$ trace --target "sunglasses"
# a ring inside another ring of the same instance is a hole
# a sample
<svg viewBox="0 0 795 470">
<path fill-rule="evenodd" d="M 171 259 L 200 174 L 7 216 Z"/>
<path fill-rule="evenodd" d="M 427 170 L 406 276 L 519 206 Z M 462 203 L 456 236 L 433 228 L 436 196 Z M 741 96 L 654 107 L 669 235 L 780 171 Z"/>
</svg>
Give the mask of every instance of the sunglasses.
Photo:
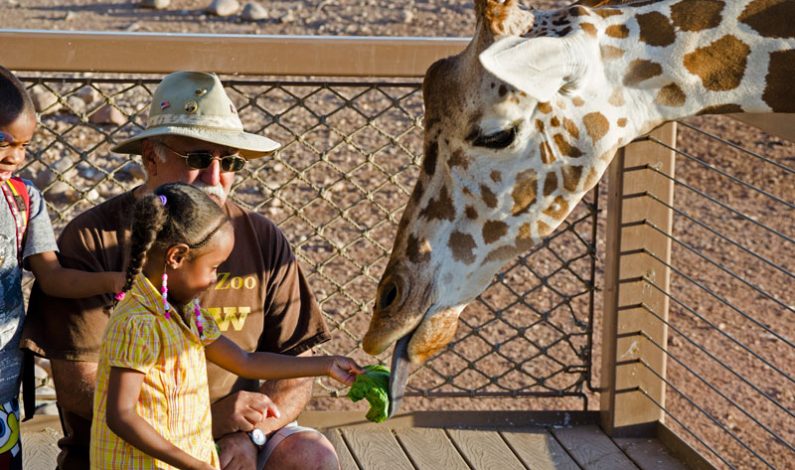
<svg viewBox="0 0 795 470">
<path fill-rule="evenodd" d="M 203 150 L 190 151 L 185 154 L 180 153 L 162 142 L 157 142 L 161 145 L 176 155 L 185 159 L 187 166 L 192 169 L 201 170 L 208 168 L 211 164 L 213 160 L 219 160 L 222 172 L 237 172 L 244 168 L 246 161 L 245 159 L 236 154 L 219 157 L 215 156 L 212 152 Z"/>
</svg>

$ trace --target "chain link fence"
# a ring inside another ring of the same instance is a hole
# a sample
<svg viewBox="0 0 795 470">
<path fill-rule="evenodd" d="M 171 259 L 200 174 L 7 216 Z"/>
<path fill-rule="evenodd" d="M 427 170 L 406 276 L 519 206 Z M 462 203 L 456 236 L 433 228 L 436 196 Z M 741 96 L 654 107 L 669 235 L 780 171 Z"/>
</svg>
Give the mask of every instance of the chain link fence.
<svg viewBox="0 0 795 470">
<path fill-rule="evenodd" d="M 399 218 L 415 181 L 422 156 L 423 111 L 420 81 L 351 81 L 222 77 L 247 131 L 266 134 L 284 145 L 274 157 L 252 161 L 237 177 L 231 197 L 234 201 L 273 220 L 288 235 L 333 331 L 333 340 L 320 348 L 325 353 L 349 354 L 364 364 L 374 362 L 360 351 L 359 342 L 367 327 L 378 280 L 386 264 Z M 590 388 L 597 235 L 598 193 L 591 193 L 552 237 L 506 267 L 463 316 L 455 342 L 417 371 L 410 382 L 409 396 L 436 397 L 567 397 L 587 409 Z M 40 125 L 21 173 L 43 191 L 57 233 L 78 213 L 138 185 L 146 178 L 138 158 L 111 153 L 110 146 L 145 128 L 147 108 L 160 77 L 30 74 L 22 76 L 40 111 Z M 341 391 L 323 380 L 318 395 L 335 397 Z M 378 359 L 388 362 L 388 352 Z"/>
</svg>

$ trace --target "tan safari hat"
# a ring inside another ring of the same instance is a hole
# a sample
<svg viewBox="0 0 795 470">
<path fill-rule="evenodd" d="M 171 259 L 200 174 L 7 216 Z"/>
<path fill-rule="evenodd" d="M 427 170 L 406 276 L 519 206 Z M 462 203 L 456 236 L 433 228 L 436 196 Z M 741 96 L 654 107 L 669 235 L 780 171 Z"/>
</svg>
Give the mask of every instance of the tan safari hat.
<svg viewBox="0 0 795 470">
<path fill-rule="evenodd" d="M 281 144 L 264 136 L 245 132 L 241 121 L 233 104 L 227 95 L 220 80 L 215 74 L 182 71 L 169 74 L 160 83 L 154 93 L 145 130 L 112 148 L 113 152 L 129 154 L 142 154 L 142 140 L 153 137 L 171 135 L 183 136 L 238 149 L 241 156 L 248 159 L 263 157 L 279 148 Z"/>
</svg>

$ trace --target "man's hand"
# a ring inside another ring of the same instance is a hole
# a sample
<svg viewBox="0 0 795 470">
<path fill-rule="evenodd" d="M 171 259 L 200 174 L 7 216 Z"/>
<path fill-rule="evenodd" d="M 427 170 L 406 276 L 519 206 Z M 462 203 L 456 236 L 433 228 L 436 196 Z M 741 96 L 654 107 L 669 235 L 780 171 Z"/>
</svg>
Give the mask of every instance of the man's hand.
<svg viewBox="0 0 795 470">
<path fill-rule="evenodd" d="M 279 418 L 281 414 L 277 407 L 268 396 L 261 393 L 244 391 L 240 391 L 218 401 L 212 405 L 213 427 L 212 431 L 215 438 L 240 431 L 248 432 L 268 418 Z M 271 432 L 266 425 L 259 427 L 267 432 Z"/>
<path fill-rule="evenodd" d="M 256 447 L 245 432 L 236 432 L 222 437 L 217 442 L 220 448 L 220 464 L 222 470 L 256 470 L 258 451 Z"/>
</svg>

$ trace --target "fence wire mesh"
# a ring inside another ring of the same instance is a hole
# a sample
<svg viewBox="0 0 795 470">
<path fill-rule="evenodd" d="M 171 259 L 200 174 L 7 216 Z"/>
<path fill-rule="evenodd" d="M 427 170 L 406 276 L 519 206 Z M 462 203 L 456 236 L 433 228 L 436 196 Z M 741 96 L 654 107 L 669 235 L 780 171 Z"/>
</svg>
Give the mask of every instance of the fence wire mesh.
<svg viewBox="0 0 795 470">
<path fill-rule="evenodd" d="M 248 131 L 267 134 L 284 145 L 275 157 L 252 161 L 237 177 L 231 196 L 234 201 L 275 221 L 289 237 L 333 331 L 333 340 L 320 348 L 326 353 L 348 354 L 367 364 L 374 360 L 360 353 L 359 342 L 367 327 L 378 280 L 386 264 L 399 218 L 417 175 L 422 155 L 422 99 L 419 81 L 257 80 L 226 77 L 224 83 Z M 591 372 L 591 346 L 596 264 L 598 197 L 592 192 L 553 237 L 509 265 L 466 312 L 454 343 L 416 372 L 410 382 L 409 396 L 574 397 L 586 408 Z M 57 234 L 77 213 L 140 184 L 146 178 L 138 159 L 109 152 L 112 145 L 144 128 L 150 99 L 159 77 L 143 78 L 32 74 L 23 77 L 40 111 L 40 124 L 21 175 L 34 181 L 44 193 Z M 332 383 L 321 382 L 322 394 L 333 397 L 340 392 Z M 379 359 L 388 362 L 388 352 Z"/>
<path fill-rule="evenodd" d="M 644 167 L 675 183 L 674 206 L 655 200 L 673 212 L 674 226 L 672 235 L 650 225 L 650 229 L 671 239 L 671 263 L 652 253 L 645 253 L 671 270 L 671 285 L 667 290 L 648 277 L 641 280 L 648 288 L 662 293 L 670 302 L 669 318 L 645 305 L 645 311 L 668 326 L 668 344 L 661 344 L 645 334 L 644 339 L 667 357 L 667 375 L 661 375 L 641 358 L 640 363 L 666 385 L 665 402 L 660 402 L 644 391 L 640 392 L 663 409 L 667 425 L 717 468 L 790 468 L 795 455 L 795 328 L 792 321 L 795 305 L 792 289 L 795 273 L 795 145 L 725 117 L 702 117 L 680 122 L 676 148 L 653 138 L 658 144 L 676 152 L 676 176 L 667 176 L 655 168 Z M 641 168 L 626 168 L 627 177 Z"/>
</svg>

